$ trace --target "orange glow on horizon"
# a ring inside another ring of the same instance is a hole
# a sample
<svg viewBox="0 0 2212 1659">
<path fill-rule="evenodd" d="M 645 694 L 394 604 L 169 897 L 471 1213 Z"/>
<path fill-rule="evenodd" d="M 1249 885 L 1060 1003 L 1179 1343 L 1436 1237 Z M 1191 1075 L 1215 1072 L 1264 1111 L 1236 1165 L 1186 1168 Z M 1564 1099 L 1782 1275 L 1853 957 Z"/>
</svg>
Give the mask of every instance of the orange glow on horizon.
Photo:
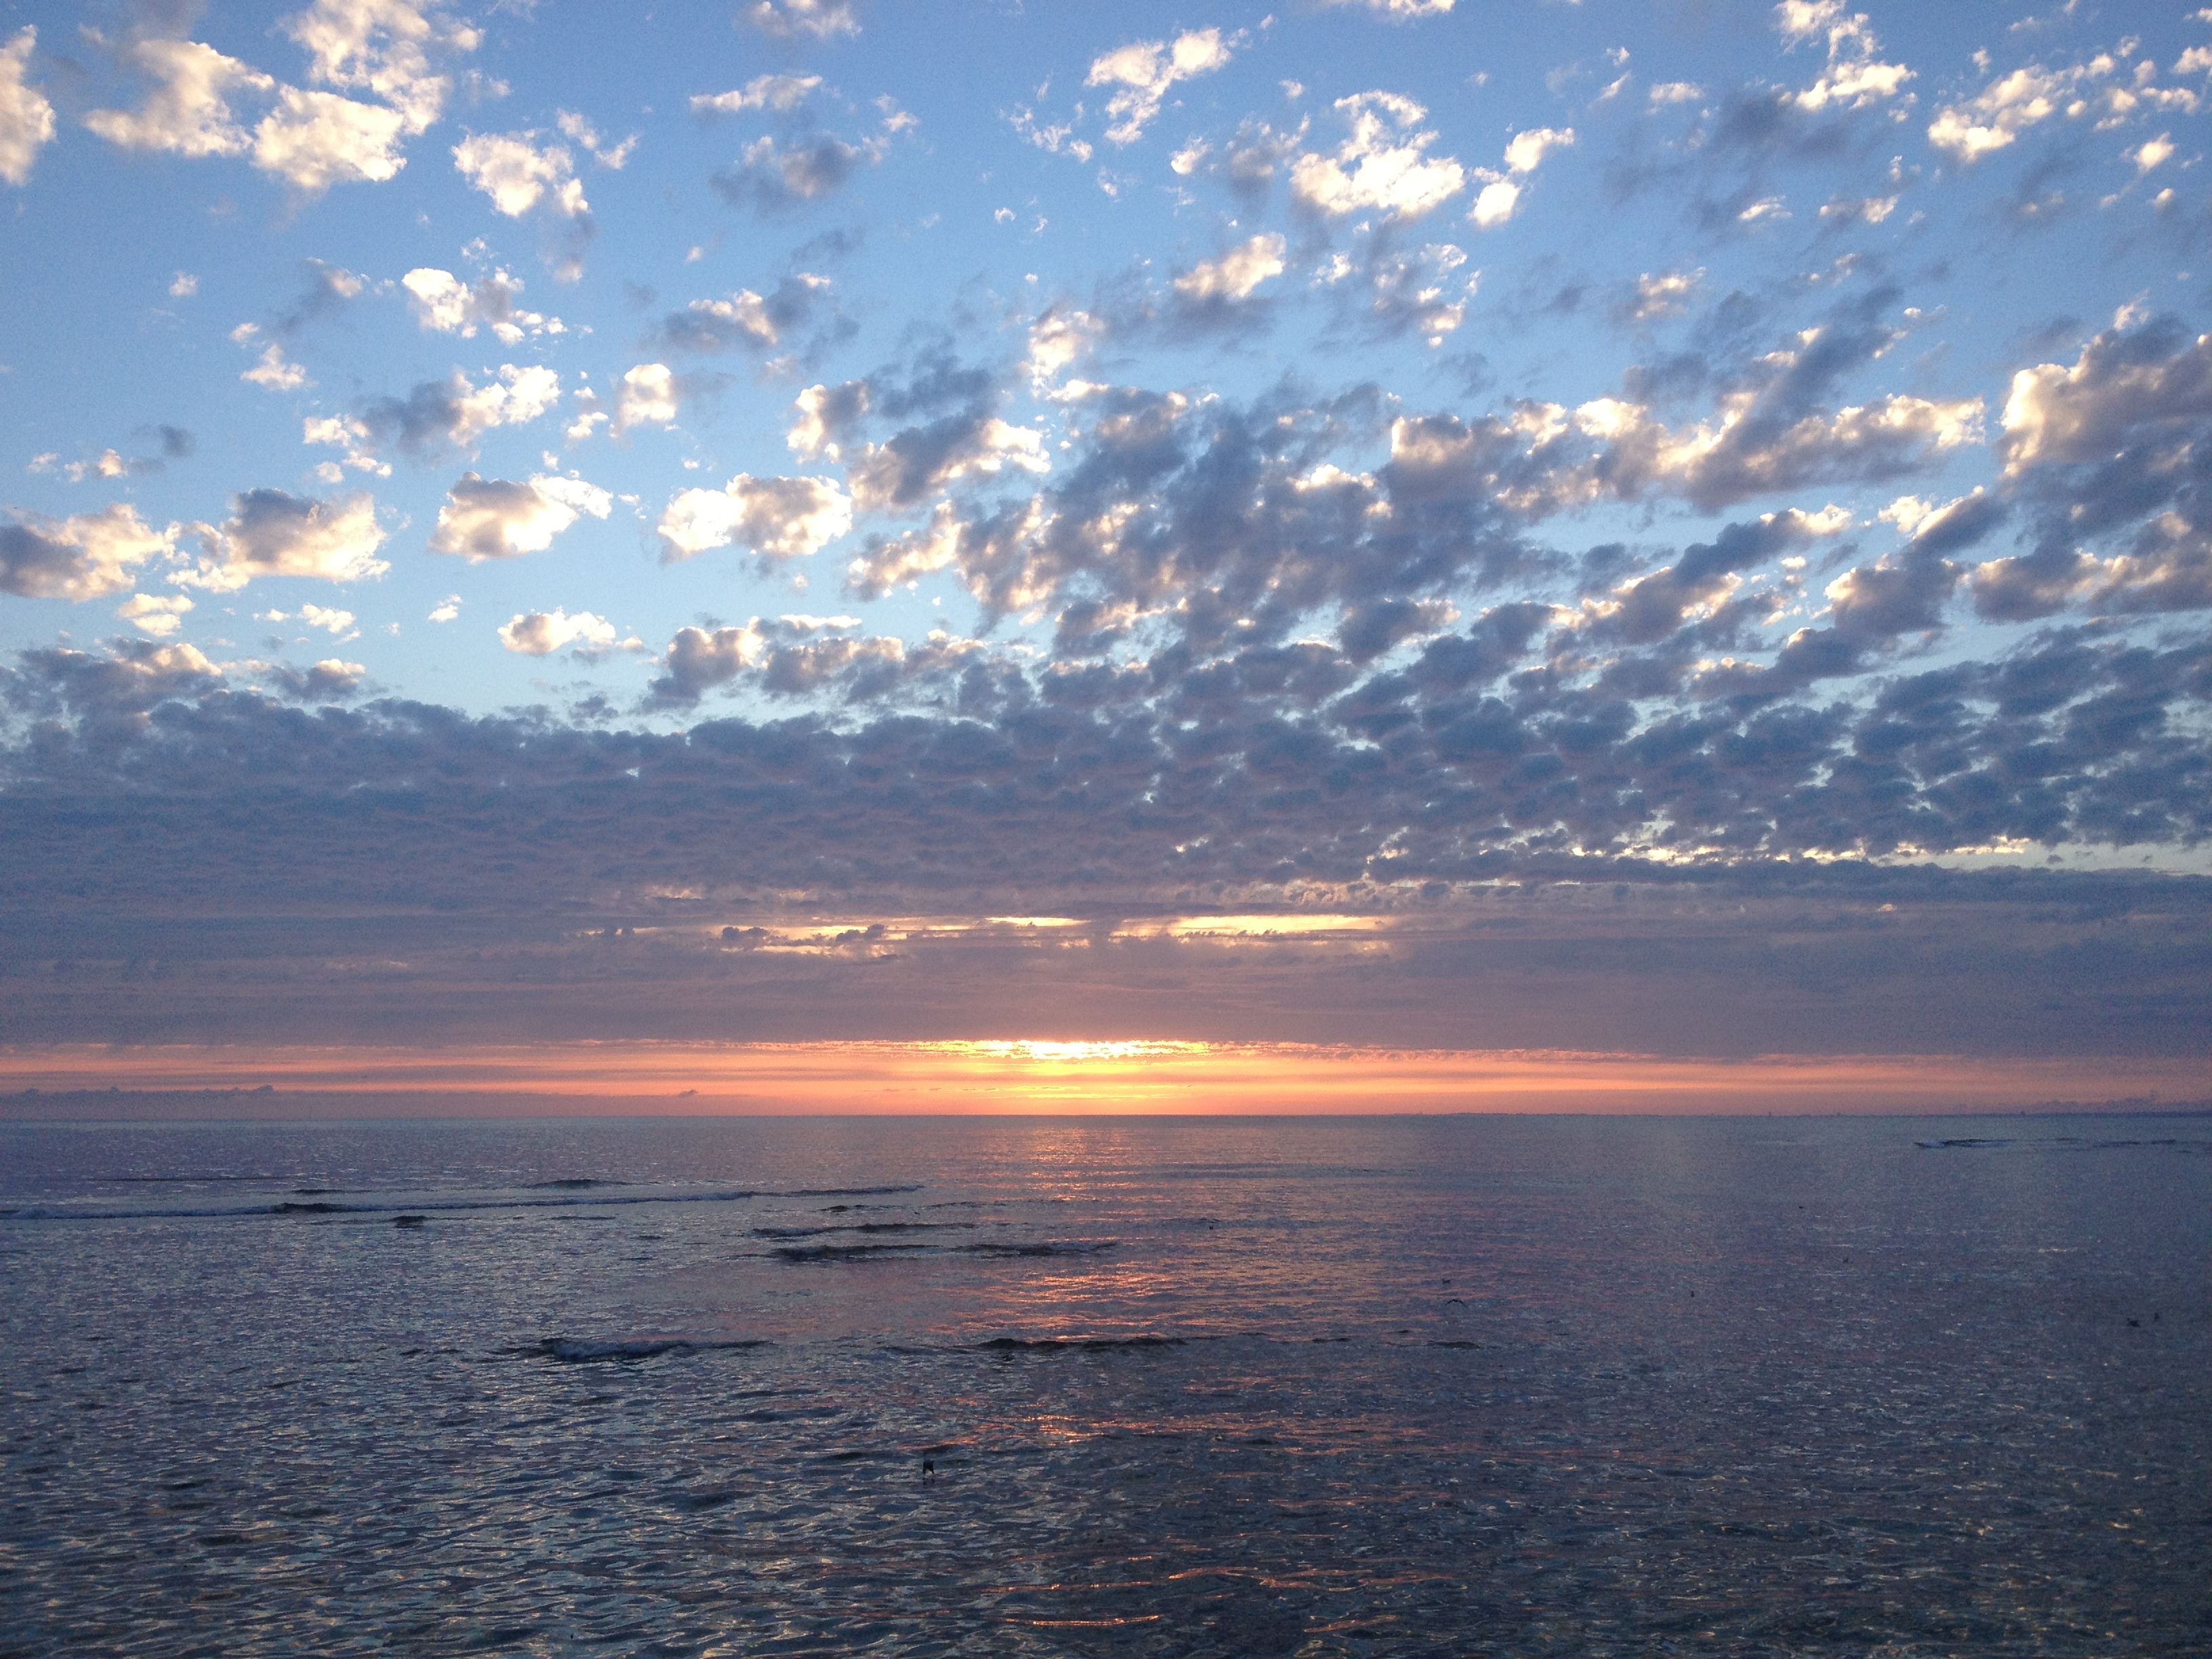
<svg viewBox="0 0 2212 1659">
<path fill-rule="evenodd" d="M 604 1042 L 465 1048 L 93 1046 L 0 1049 L 0 1091 L 275 1090 L 368 1102 L 367 1097 L 447 1097 L 447 1110 L 585 1110 L 692 1113 L 1409 1113 L 1470 1112 L 1729 1113 L 2016 1109 L 2060 1102 L 2191 1101 L 2212 1096 L 2212 1070 L 2201 1060 L 2051 1060 L 1922 1055 L 1772 1055 L 1732 1060 L 1619 1053 L 1440 1050 L 1146 1040 L 1079 1041 L 1040 1038 L 786 1043 Z M 11 1117 L 36 1115 L 36 1097 L 15 1092 L 0 1106 Z"/>
</svg>

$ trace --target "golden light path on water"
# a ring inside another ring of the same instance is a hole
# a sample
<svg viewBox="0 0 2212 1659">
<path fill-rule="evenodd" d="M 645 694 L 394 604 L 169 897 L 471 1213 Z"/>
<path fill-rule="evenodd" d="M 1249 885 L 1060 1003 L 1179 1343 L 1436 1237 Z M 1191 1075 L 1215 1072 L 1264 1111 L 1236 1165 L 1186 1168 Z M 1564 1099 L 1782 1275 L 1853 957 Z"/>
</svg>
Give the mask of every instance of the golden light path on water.
<svg viewBox="0 0 2212 1659">
<path fill-rule="evenodd" d="M 903 1042 L 716 1043 L 638 1042 L 465 1048 L 83 1046 L 0 1048 L 0 1102 L 10 1115 L 33 1115 L 41 1093 L 117 1090 L 134 1092 L 259 1090 L 329 1097 L 333 1108 L 383 1111 L 404 1097 L 416 1110 L 726 1113 L 982 1113 L 1801 1112 L 2024 1109 L 2057 1103 L 2192 1103 L 2212 1097 L 2212 1067 L 2201 1059 L 1983 1058 L 1953 1055 L 1776 1055 L 1723 1059 L 1553 1050 L 1431 1050 L 1297 1044 L 1004 1038 Z"/>
</svg>

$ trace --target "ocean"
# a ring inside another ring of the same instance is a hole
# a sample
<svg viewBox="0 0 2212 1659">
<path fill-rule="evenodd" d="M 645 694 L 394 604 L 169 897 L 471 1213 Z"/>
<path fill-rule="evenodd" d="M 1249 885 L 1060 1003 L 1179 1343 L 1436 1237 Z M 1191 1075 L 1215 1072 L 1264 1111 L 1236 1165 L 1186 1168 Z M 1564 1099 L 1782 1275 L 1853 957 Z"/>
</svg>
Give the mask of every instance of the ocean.
<svg viewBox="0 0 2212 1659">
<path fill-rule="evenodd" d="M 0 1353 L 7 1376 L 0 1517 L 0 1654 L 637 1654 L 2118 1656 L 2212 1653 L 2212 1118 L 2142 1116 L 1962 1118 L 634 1119 L 0 1126 Z"/>
</svg>

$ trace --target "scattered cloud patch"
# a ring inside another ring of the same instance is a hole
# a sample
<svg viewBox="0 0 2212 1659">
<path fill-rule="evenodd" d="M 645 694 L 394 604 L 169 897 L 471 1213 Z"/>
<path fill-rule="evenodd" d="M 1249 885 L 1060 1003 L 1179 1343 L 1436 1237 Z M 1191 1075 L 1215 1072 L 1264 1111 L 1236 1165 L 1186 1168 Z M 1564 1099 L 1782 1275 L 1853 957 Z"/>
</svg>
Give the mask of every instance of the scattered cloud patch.
<svg viewBox="0 0 2212 1659">
<path fill-rule="evenodd" d="M 1096 58 L 1089 69 L 1085 86 L 1113 88 L 1107 106 L 1107 139 L 1121 147 L 1134 143 L 1158 114 L 1170 90 L 1179 82 L 1218 70 L 1230 62 L 1241 37 L 1224 39 L 1218 27 L 1186 32 L 1171 41 L 1139 40 Z"/>
<path fill-rule="evenodd" d="M 1410 98 L 1377 90 L 1337 100 L 1334 107 L 1350 125 L 1350 134 L 1334 153 L 1301 153 L 1291 170 L 1293 199 L 1314 212 L 1334 218 L 1366 211 L 1401 221 L 1418 218 L 1456 194 L 1467 183 L 1468 172 L 1451 158 L 1428 155 L 1438 135 L 1420 126 L 1428 115 L 1425 107 Z"/>
<path fill-rule="evenodd" d="M 435 530 L 428 544 L 430 551 L 462 557 L 471 562 L 512 558 L 547 550 L 555 536 L 572 526 L 584 514 L 605 519 L 612 508 L 611 495 L 580 479 L 543 475 L 523 481 L 487 479 L 471 471 L 454 483 L 439 513 Z"/>
</svg>

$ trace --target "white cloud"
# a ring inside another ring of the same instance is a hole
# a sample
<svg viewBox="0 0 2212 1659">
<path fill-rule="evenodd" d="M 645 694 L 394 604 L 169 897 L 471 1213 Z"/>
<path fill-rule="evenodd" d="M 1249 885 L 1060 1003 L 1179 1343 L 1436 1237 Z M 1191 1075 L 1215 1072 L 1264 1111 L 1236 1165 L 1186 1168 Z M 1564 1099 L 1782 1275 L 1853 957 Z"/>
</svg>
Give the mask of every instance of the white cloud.
<svg viewBox="0 0 2212 1659">
<path fill-rule="evenodd" d="M 1896 95 L 1915 73 L 1905 65 L 1881 63 L 1875 56 L 1880 46 L 1864 14 L 1846 13 L 1842 0 L 1782 0 L 1773 12 L 1786 47 L 1792 50 L 1810 40 L 1826 41 L 1827 64 L 1813 85 L 1790 96 L 1795 106 L 1811 113 L 1830 109 L 1858 109 Z"/>
<path fill-rule="evenodd" d="M 562 134 L 583 147 L 599 166 L 615 172 L 623 168 L 640 140 L 640 136 L 634 133 L 611 147 L 605 143 L 593 125 L 582 115 L 564 110 L 556 112 L 556 125 Z"/>
<path fill-rule="evenodd" d="M 2169 133 L 2161 133 L 2157 138 L 2147 141 L 2128 154 L 2128 159 L 2133 161 L 2140 173 L 2147 173 L 2162 164 L 2175 154 L 2176 149 Z"/>
<path fill-rule="evenodd" d="M 296 622 L 303 626 L 321 629 L 335 635 L 343 635 L 355 627 L 356 617 L 354 612 L 333 607 L 325 607 L 308 602 L 301 605 L 296 612 L 288 613 L 279 610 L 254 613 L 255 620 L 277 623 Z M 190 609 L 190 601 L 185 601 L 185 607 Z"/>
<path fill-rule="evenodd" d="M 184 595 L 163 596 L 137 593 L 117 610 L 115 615 L 154 638 L 168 638 L 180 630 L 183 615 L 195 608 L 192 601 Z"/>
<path fill-rule="evenodd" d="M 1202 261 L 1172 283 L 1177 293 L 1190 301 L 1231 300 L 1241 301 L 1249 296 L 1260 283 L 1283 272 L 1285 239 L 1278 233 L 1256 234 L 1216 260 Z"/>
<path fill-rule="evenodd" d="M 542 475 L 520 482 L 484 478 L 471 471 L 454 483 L 439 513 L 435 530 L 428 544 L 430 551 L 463 557 L 473 563 L 545 550 L 556 535 L 573 526 L 584 513 L 604 520 L 613 504 L 611 494 L 580 480 Z"/>
<path fill-rule="evenodd" d="M 453 149 L 458 171 L 475 187 L 490 198 L 498 213 L 518 219 L 543 205 L 549 213 L 579 220 L 590 212 L 580 182 L 574 177 L 571 154 L 563 144 L 534 145 L 535 132 L 475 135 Z"/>
<path fill-rule="evenodd" d="M 240 379 L 272 392 L 289 392 L 301 389 L 310 383 L 305 369 L 301 366 L 288 360 L 280 344 L 271 343 L 266 346 L 254 366 L 241 373 Z"/>
<path fill-rule="evenodd" d="M 571 617 L 558 607 L 554 612 L 519 613 L 496 631 L 506 650 L 520 654 L 543 656 L 572 645 L 586 655 L 599 655 L 616 647 L 618 631 L 612 623 L 590 611 L 582 611 Z"/>
<path fill-rule="evenodd" d="M 1176 82 L 1222 69 L 1230 60 L 1237 40 L 1224 40 L 1218 27 L 1182 33 L 1171 43 L 1157 40 L 1132 42 L 1100 56 L 1091 65 L 1085 85 L 1115 87 L 1106 110 L 1111 122 L 1105 135 L 1115 144 L 1126 145 L 1135 141 L 1159 110 L 1168 92 Z"/>
<path fill-rule="evenodd" d="M 188 298 L 197 295 L 199 280 L 195 275 L 180 270 L 176 272 L 167 289 L 169 295 L 175 298 Z"/>
<path fill-rule="evenodd" d="M 677 420 L 679 391 L 675 374 L 666 365 L 656 362 L 637 364 L 626 372 L 623 379 L 613 428 L 621 434 L 641 425 L 672 426 Z"/>
<path fill-rule="evenodd" d="M 1695 83 L 1686 82 L 1671 82 L 1654 85 L 1648 91 L 1650 103 L 1656 107 L 1680 103 L 1697 102 L 1705 96 L 1704 88 Z"/>
<path fill-rule="evenodd" d="M 703 114 L 737 114 L 750 111 L 773 111 L 785 113 L 798 106 L 823 82 L 820 76 L 769 73 L 755 77 L 742 88 L 718 94 L 695 94 L 689 102 L 693 112 Z"/>
<path fill-rule="evenodd" d="M 500 367 L 500 380 L 474 389 L 464 375 L 454 376 L 454 414 L 447 430 L 448 441 L 462 449 L 473 449 L 484 431 L 500 427 L 524 424 L 538 418 L 556 404 L 561 393 L 556 372 L 538 364 L 522 368 L 511 364 Z"/>
<path fill-rule="evenodd" d="M 1029 107 L 1018 107 L 1008 119 L 1018 135 L 1029 143 L 1052 154 L 1067 153 L 1080 163 L 1089 163 L 1095 151 L 1090 143 L 1074 136 L 1074 129 L 1071 123 L 1041 125 Z M 1005 222 L 1015 216 L 1011 210 L 1000 210 Z"/>
<path fill-rule="evenodd" d="M 418 323 L 423 329 L 473 337 L 479 326 L 488 327 L 503 343 L 513 345 L 529 337 L 567 332 L 561 319 L 520 308 L 514 302 L 526 285 L 501 269 L 472 286 L 449 272 L 437 268 L 422 267 L 408 271 L 400 282 L 413 302 Z"/>
<path fill-rule="evenodd" d="M 1468 174 L 1456 161 L 1425 155 L 1438 135 L 1418 130 L 1427 112 L 1420 103 L 1398 94 L 1373 91 L 1338 100 L 1334 106 L 1349 120 L 1352 134 L 1334 155 L 1301 154 L 1292 168 L 1291 185 L 1294 197 L 1312 210 L 1334 216 L 1372 210 L 1394 218 L 1413 219 L 1433 209 L 1462 188 Z"/>
<path fill-rule="evenodd" d="M 95 134 L 123 149 L 202 157 L 243 155 L 250 146 L 249 137 L 234 118 L 228 96 L 234 89 L 265 91 L 276 86 L 273 78 L 200 42 L 152 38 L 135 42 L 121 53 L 150 85 L 144 102 L 135 111 L 101 109 L 88 112 L 83 125 Z"/>
<path fill-rule="evenodd" d="M 1646 323 L 1678 314 L 1701 283 L 1705 273 L 1701 268 L 1696 270 L 1641 274 L 1635 283 L 1634 297 L 1629 313 L 1632 320 Z"/>
<path fill-rule="evenodd" d="M 175 584 L 216 592 L 235 592 L 257 577 L 272 576 L 307 577 L 343 582 L 382 576 L 390 566 L 374 556 L 386 537 L 376 520 L 374 502 L 366 493 L 326 501 L 263 488 L 233 497 L 234 515 L 220 527 L 199 527 L 209 550 L 194 570 L 178 573 L 170 579 Z"/>
<path fill-rule="evenodd" d="M 1940 109 L 1928 131 L 1929 142 L 1960 164 L 1969 164 L 2014 143 L 2022 132 L 2062 112 L 2071 118 L 2085 112 L 2087 103 L 2079 96 L 2084 83 L 2110 76 L 2114 67 L 2112 58 L 2100 57 L 2086 64 L 2053 70 L 2031 64 L 1996 80 L 1972 98 Z"/>
<path fill-rule="evenodd" d="M 1509 143 L 1504 152 L 1504 159 L 1510 171 L 1518 175 L 1534 172 L 1547 155 L 1554 149 L 1571 147 L 1577 142 L 1574 129 L 1536 128 L 1520 132 Z"/>
<path fill-rule="evenodd" d="M 1510 141 L 1503 155 L 1507 171 L 1502 173 L 1487 169 L 1478 169 L 1478 176 L 1486 181 L 1477 196 L 1468 219 L 1480 228 L 1489 229 L 1509 222 L 1516 212 L 1524 190 L 1521 180 L 1535 171 L 1551 151 L 1572 146 L 1577 140 L 1573 129 L 1538 128 L 1522 131 Z"/>
<path fill-rule="evenodd" d="M 1028 354 L 1025 365 L 1034 385 L 1041 389 L 1086 354 L 1106 335 L 1106 324 L 1082 309 L 1054 309 L 1037 319 L 1030 329 Z"/>
<path fill-rule="evenodd" d="M 40 89 L 27 80 L 28 64 L 36 42 L 36 27 L 26 26 L 0 52 L 0 179 L 17 186 L 27 185 L 38 152 L 54 137 L 56 126 L 52 106 Z"/>
<path fill-rule="evenodd" d="M 388 182 L 406 165 L 397 151 L 407 129 L 404 115 L 386 106 L 359 102 L 331 93 L 282 88 L 277 105 L 256 128 L 252 159 L 256 167 L 283 178 L 295 189 L 313 195 L 341 182 Z"/>
<path fill-rule="evenodd" d="M 367 423 L 355 416 L 307 416 L 303 418 L 302 442 L 309 446 L 327 445 L 343 447 L 346 452 L 343 465 L 324 462 L 316 470 L 325 483 L 339 483 L 346 468 L 380 477 L 391 477 L 392 468 L 375 453 L 374 435 Z"/>
<path fill-rule="evenodd" d="M 722 490 L 691 489 L 672 499 L 657 526 L 667 562 L 685 558 L 735 542 L 771 559 L 809 556 L 852 527 L 854 501 L 831 481 L 810 477 L 754 477 L 741 472 Z"/>
<path fill-rule="evenodd" d="M 464 602 L 459 594 L 448 594 L 427 617 L 428 621 L 441 623 L 448 623 L 457 619 Z"/>
<path fill-rule="evenodd" d="M 142 521 L 133 506 L 120 501 L 97 512 L 57 520 L 34 514 L 16 514 L 13 522 L 0 522 L 0 591 L 24 597 L 81 600 L 101 597 L 134 585 L 138 568 L 152 559 L 172 556 L 179 527 L 174 525 L 157 532 Z"/>
<path fill-rule="evenodd" d="M 1395 21 L 1407 21 L 1426 17 L 1445 15 L 1453 9 L 1455 0 L 1322 0 L 1324 5 L 1330 8 L 1358 7 L 1371 11 Z"/>
<path fill-rule="evenodd" d="M 341 635 L 354 628 L 356 619 L 355 613 L 342 609 L 320 606 L 308 601 L 301 605 L 297 614 L 298 619 L 305 625 L 323 629 L 334 635 Z"/>
<path fill-rule="evenodd" d="M 840 35 L 857 35 L 860 29 L 851 0 L 760 0 L 740 13 L 750 24 L 772 38 L 787 39 L 805 35 L 821 40 Z"/>
<path fill-rule="evenodd" d="M 1478 194 L 1468 218 L 1479 228 L 1486 229 L 1509 222 L 1516 210 L 1522 186 L 1508 179 L 1500 179 L 1488 182 Z"/>
<path fill-rule="evenodd" d="M 437 15 L 435 9 L 404 0 L 319 0 L 285 21 L 286 33 L 310 56 L 309 78 L 320 83 L 368 93 L 393 107 L 410 133 L 421 133 L 439 118 L 450 91 L 450 80 L 434 67 L 433 52 L 471 52 L 482 42 L 480 31 Z"/>
</svg>

